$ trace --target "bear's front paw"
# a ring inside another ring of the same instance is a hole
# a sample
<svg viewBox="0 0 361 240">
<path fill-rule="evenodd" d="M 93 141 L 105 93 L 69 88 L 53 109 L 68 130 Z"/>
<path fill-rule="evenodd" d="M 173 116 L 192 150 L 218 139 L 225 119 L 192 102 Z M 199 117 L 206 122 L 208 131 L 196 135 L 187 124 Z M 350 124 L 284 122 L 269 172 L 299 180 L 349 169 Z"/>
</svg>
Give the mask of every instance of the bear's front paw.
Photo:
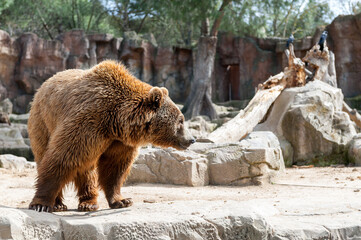
<svg viewBox="0 0 361 240">
<path fill-rule="evenodd" d="M 93 201 L 84 201 L 80 203 L 79 202 L 78 209 L 80 211 L 96 211 L 99 207 L 96 201 L 95 202 Z"/>
<path fill-rule="evenodd" d="M 126 199 L 122 199 L 109 204 L 110 208 L 114 209 L 117 208 L 124 208 L 132 206 L 133 202 L 131 198 L 124 198 Z"/>
<path fill-rule="evenodd" d="M 29 209 L 30 209 L 40 212 L 53 212 L 53 207 L 49 206 L 50 205 L 46 205 L 40 204 L 32 203 L 29 205 Z"/>
</svg>

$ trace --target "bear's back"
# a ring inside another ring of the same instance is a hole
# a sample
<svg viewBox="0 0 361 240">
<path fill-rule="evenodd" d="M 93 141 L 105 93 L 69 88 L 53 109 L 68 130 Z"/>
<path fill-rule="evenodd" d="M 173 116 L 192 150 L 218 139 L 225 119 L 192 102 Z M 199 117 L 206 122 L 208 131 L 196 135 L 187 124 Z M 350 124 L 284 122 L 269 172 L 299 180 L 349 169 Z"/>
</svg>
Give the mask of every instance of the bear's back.
<svg viewBox="0 0 361 240">
<path fill-rule="evenodd" d="M 142 82 L 130 74 L 124 66 L 113 61 L 105 61 L 88 70 L 74 69 L 67 70 L 58 73 L 44 82 L 35 95 L 32 108 L 34 112 L 38 112 L 51 132 L 56 127 L 59 122 L 72 121 L 76 118 L 80 118 L 89 114 L 105 114 L 115 107 L 115 105 L 126 104 L 130 101 L 141 98 L 147 95 L 152 86 Z"/>
</svg>

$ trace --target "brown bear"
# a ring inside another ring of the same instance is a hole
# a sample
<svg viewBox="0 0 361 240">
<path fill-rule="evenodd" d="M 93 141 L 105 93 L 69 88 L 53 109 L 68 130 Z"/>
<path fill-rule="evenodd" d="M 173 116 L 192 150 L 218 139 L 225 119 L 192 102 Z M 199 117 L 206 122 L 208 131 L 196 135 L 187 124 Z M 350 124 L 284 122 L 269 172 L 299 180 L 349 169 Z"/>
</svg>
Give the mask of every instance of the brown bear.
<svg viewBox="0 0 361 240">
<path fill-rule="evenodd" d="M 132 200 L 123 198 L 120 189 L 130 171 L 132 164 L 138 153 L 139 147 L 146 144 L 152 144 L 163 147 L 173 147 L 180 150 L 188 148 L 196 140 L 184 129 L 184 117 L 179 109 L 169 97 L 167 89 L 151 86 L 137 79 L 129 73 L 123 65 L 114 61 L 105 61 L 88 70 L 73 69 L 58 73 L 43 83 L 35 95 L 31 108 L 28 126 L 30 141 L 37 165 L 38 176 L 36 182 L 36 193 L 28 208 L 40 211 L 62 211 L 68 209 L 63 203 L 62 190 L 67 183 L 74 182 L 79 199 L 78 210 L 83 211 L 93 211 L 97 209 L 98 183 L 104 191 L 110 208 L 120 208 L 132 205 Z"/>
</svg>

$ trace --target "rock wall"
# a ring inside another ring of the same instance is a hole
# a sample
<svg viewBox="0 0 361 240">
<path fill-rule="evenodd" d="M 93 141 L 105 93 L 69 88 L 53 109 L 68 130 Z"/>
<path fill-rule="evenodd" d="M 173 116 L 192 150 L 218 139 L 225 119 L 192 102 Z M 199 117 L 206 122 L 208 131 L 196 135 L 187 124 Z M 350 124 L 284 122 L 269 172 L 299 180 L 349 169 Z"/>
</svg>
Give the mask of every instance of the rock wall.
<svg viewBox="0 0 361 240">
<path fill-rule="evenodd" d="M 214 86 L 214 93 L 215 99 L 219 101 L 240 100 L 252 98 L 258 84 L 265 81 L 270 75 L 274 75 L 282 70 L 287 64 L 287 60 L 284 53 L 285 47 L 285 40 L 277 38 L 268 38 L 264 39 L 250 38 L 241 38 L 233 36 L 229 34 L 223 34 L 219 40 L 217 52 L 218 56 L 215 63 Z M 361 35 L 359 34 L 361 26 L 361 14 L 356 15 L 339 16 L 329 25 L 324 28 L 328 31 L 328 47 L 335 55 L 335 61 L 338 85 L 342 90 L 345 97 L 352 97 L 361 94 L 361 85 L 359 80 L 361 76 L 361 70 L 359 67 L 361 64 Z M 307 37 L 294 42 L 296 56 L 301 58 L 305 56 L 306 51 L 310 49 L 318 40 L 323 29 L 317 29 L 316 33 L 311 37 Z"/>
<path fill-rule="evenodd" d="M 71 68 L 88 68 L 105 59 L 116 59 L 125 63 L 138 78 L 153 85 L 164 86 L 169 89 L 171 98 L 176 102 L 183 103 L 189 92 L 193 69 L 193 54 L 191 49 L 158 47 L 152 35 L 148 35 L 141 38 L 132 32 L 125 33 L 123 38 L 116 38 L 108 34 L 95 34 L 87 35 L 81 30 L 73 30 L 60 35 L 53 41 L 42 39 L 31 33 L 25 33 L 16 39 L 11 37 L 5 32 L 0 30 L 0 100 L 10 98 L 14 104 L 14 112 L 19 113 L 26 112 L 33 95 L 42 82 L 57 72 Z M 253 97 L 255 87 L 269 77 L 281 71 L 286 65 L 286 59 L 283 52 L 285 48 L 285 39 L 274 38 L 260 39 L 248 37 L 241 38 L 228 34 L 221 34 L 219 38 L 213 78 L 213 97 L 216 102 L 249 99 Z M 338 83 L 345 97 L 352 97 L 361 93 L 361 85 L 359 81 L 361 74 L 359 67 L 361 63 L 361 36 L 359 32 L 361 25 L 361 14 L 353 16 L 339 16 L 325 29 L 329 31 L 328 46 L 335 54 L 336 67 Z M 317 30 L 313 37 L 308 37 L 294 42 L 296 55 L 301 58 L 318 40 L 321 30 Z"/>
<path fill-rule="evenodd" d="M 123 38 L 116 38 L 108 34 L 97 34 L 87 35 L 81 30 L 72 30 L 61 35 L 52 41 L 42 39 L 32 33 L 25 33 L 16 39 L 11 37 L 5 32 L 0 29 L 0 100 L 10 98 L 14 105 L 12 110 L 16 113 L 23 113 L 28 111 L 28 106 L 35 92 L 44 81 L 56 73 L 66 69 L 77 68 L 86 69 L 106 59 L 116 59 L 125 63 L 135 76 L 153 85 L 164 86 L 171 90 L 169 95 L 177 102 L 182 102 L 185 98 L 189 89 L 192 72 L 192 50 L 177 48 L 158 48 L 152 39 L 142 39 L 132 33 L 126 33 Z"/>
<path fill-rule="evenodd" d="M 345 97 L 352 97 L 361 94 L 361 85 L 360 81 L 361 75 L 361 54 L 361 36 L 360 32 L 361 28 L 361 14 L 354 16 L 338 16 L 327 28 L 329 35 L 329 42 L 330 48 L 335 54 L 336 69 L 338 82 L 339 87 L 343 90 Z"/>
<path fill-rule="evenodd" d="M 247 37 L 243 38 L 235 37 L 229 34 L 225 34 L 220 38 L 217 52 L 218 56 L 215 63 L 214 86 L 214 96 L 219 101 L 241 100 L 250 99 L 254 96 L 256 87 L 265 81 L 271 76 L 280 72 L 288 65 L 286 57 L 284 53 L 285 47 L 285 39 L 273 38 L 260 39 Z M 295 51 L 296 57 L 304 57 L 306 53 L 314 44 L 318 40 L 317 34 L 315 37 L 308 37 L 294 42 Z"/>
</svg>

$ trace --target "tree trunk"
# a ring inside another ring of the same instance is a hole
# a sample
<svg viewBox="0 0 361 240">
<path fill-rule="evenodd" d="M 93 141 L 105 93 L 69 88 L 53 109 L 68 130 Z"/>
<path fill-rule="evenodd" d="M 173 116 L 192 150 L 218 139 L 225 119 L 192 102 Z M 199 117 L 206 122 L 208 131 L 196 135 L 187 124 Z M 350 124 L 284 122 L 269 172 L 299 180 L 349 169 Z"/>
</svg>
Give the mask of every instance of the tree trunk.
<svg viewBox="0 0 361 240">
<path fill-rule="evenodd" d="M 214 61 L 216 52 L 217 36 L 218 30 L 225 12 L 225 8 L 230 4 L 232 0 L 223 0 L 212 26 L 210 33 L 208 34 L 209 23 L 207 18 L 203 20 L 201 31 L 201 36 L 198 43 L 198 49 L 194 66 L 194 75 L 191 87 L 191 91 L 182 110 L 187 119 L 200 115 L 205 115 L 213 119 L 217 119 L 217 113 L 211 99 L 212 86 L 211 78 L 214 67 Z"/>
<path fill-rule="evenodd" d="M 184 106 L 182 110 L 184 114 L 187 119 L 200 115 L 206 115 L 213 119 L 217 118 L 217 114 L 215 109 L 212 103 L 211 96 L 211 76 L 213 71 L 217 40 L 217 36 L 201 36 L 198 45 L 198 49 L 194 66 L 194 77 L 191 86 L 191 91 Z"/>
</svg>

